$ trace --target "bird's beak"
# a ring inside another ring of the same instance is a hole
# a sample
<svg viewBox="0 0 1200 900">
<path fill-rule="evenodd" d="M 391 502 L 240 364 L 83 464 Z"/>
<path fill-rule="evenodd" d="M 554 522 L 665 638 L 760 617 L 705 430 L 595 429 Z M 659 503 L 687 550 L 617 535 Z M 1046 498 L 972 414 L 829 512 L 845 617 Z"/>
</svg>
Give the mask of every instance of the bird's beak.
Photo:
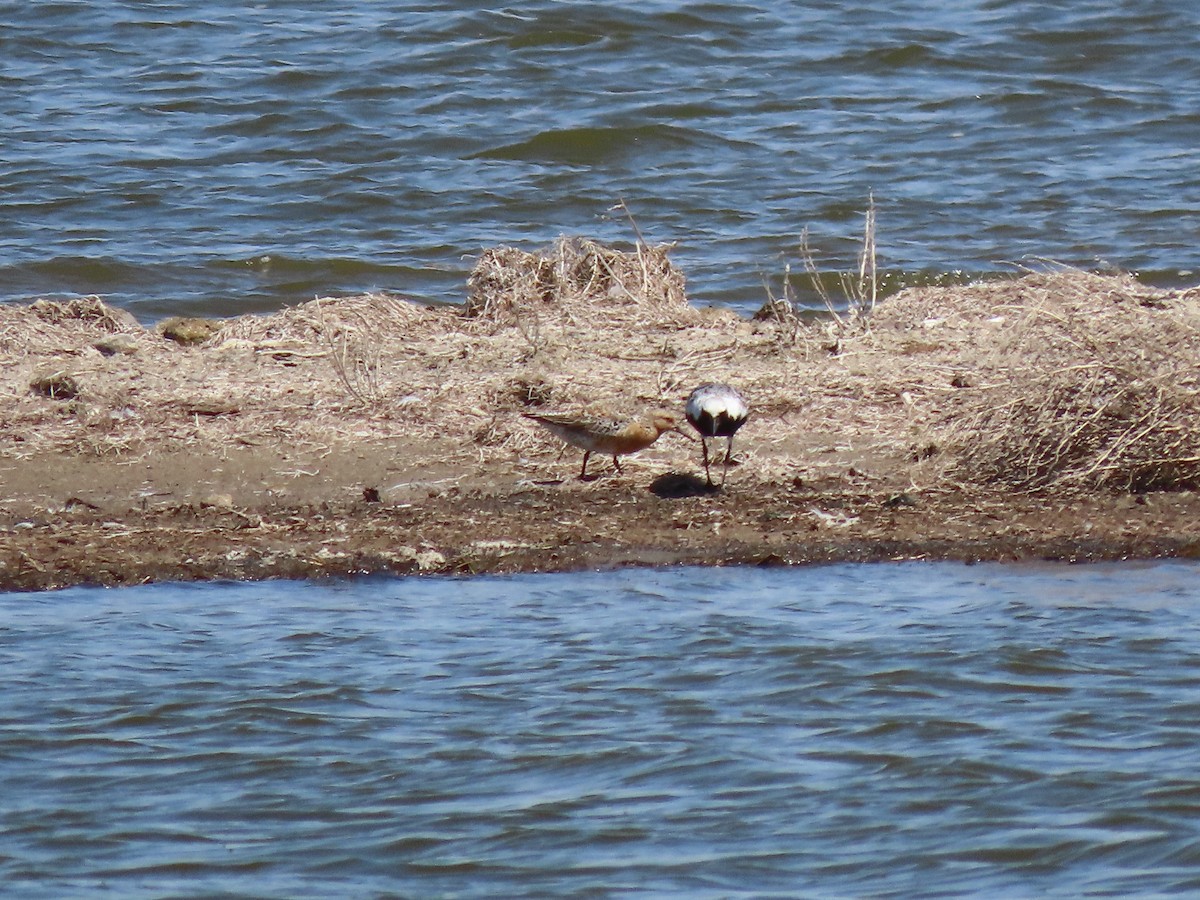
<svg viewBox="0 0 1200 900">
<path fill-rule="evenodd" d="M 673 431 L 681 436 L 690 442 L 694 443 L 698 441 L 698 438 L 685 429 L 683 424 L 679 424 L 674 427 Z"/>
</svg>

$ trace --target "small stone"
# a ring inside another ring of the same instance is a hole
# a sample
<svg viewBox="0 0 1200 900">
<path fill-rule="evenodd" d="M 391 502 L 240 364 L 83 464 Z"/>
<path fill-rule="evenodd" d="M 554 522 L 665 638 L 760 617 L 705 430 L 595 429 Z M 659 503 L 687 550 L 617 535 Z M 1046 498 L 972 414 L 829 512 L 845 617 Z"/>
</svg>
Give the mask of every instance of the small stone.
<svg viewBox="0 0 1200 900">
<path fill-rule="evenodd" d="M 214 417 L 230 415 L 236 415 L 240 413 L 240 407 L 231 401 L 222 399 L 206 399 L 201 398 L 193 400 L 182 400 L 173 404 L 188 416 L 195 416 Z"/>
<path fill-rule="evenodd" d="M 164 337 L 182 345 L 196 345 L 202 343 L 210 338 L 220 330 L 223 324 L 222 320 L 194 317 L 173 317 L 158 323 L 157 332 Z"/>
<path fill-rule="evenodd" d="M 108 356 L 119 354 L 131 355 L 137 353 L 140 349 L 138 342 L 134 336 L 128 333 L 115 333 L 95 341 L 92 346 L 103 355 Z"/>
</svg>

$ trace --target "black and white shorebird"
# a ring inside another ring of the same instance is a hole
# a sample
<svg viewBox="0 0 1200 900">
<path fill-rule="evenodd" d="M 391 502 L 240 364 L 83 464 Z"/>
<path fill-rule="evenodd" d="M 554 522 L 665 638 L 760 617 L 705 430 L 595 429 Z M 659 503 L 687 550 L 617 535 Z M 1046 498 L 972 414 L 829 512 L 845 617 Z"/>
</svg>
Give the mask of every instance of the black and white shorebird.
<svg viewBox="0 0 1200 900">
<path fill-rule="evenodd" d="M 686 401 L 685 416 L 701 437 L 704 467 L 709 486 L 713 486 L 710 472 L 707 438 L 724 437 L 728 439 L 721 482 L 723 486 L 731 458 L 733 436 L 747 420 L 749 413 L 748 405 L 740 393 L 729 385 L 721 383 L 705 383 L 693 390 Z"/>
</svg>

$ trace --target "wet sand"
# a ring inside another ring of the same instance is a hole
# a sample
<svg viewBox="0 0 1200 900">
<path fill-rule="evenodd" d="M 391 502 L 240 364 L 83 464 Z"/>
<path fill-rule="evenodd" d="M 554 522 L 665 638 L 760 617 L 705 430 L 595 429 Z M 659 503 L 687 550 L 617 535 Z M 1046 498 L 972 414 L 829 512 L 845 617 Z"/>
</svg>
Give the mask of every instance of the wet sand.
<svg viewBox="0 0 1200 900">
<path fill-rule="evenodd" d="M 309 488 L 295 488 L 287 501 L 235 507 L 221 478 L 207 477 L 208 496 L 181 503 L 147 502 L 145 508 L 129 508 L 122 484 L 98 490 L 105 466 L 91 465 L 56 479 L 52 489 L 63 505 L 0 518 L 0 586 L 6 589 L 46 589 L 78 584 L 120 585 L 169 580 L 304 578 L 381 573 L 479 573 L 586 569 L 638 565 L 768 565 L 913 559 L 993 560 L 1098 560 L 1200 555 L 1200 497 L 1190 492 L 1159 492 L 1136 496 L 1005 495 L 995 492 L 910 492 L 864 473 L 812 483 L 761 484 L 733 473 L 724 491 L 708 494 L 695 474 L 650 476 L 635 460 L 628 460 L 625 475 L 606 474 L 584 485 L 565 474 L 562 483 L 497 478 L 491 485 L 462 488 L 408 483 L 402 499 L 364 500 L 362 482 L 313 474 Z M 354 457 L 361 465 L 387 471 L 387 461 Z M 173 477 L 185 477 L 189 462 L 172 460 Z"/>
</svg>

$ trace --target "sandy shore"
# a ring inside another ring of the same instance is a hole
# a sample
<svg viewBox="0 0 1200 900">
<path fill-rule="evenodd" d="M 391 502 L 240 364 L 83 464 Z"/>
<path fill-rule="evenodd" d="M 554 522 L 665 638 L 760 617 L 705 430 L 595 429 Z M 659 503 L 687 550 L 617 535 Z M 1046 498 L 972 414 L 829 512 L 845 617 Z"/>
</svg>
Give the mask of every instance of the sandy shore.
<svg viewBox="0 0 1200 900">
<path fill-rule="evenodd" d="M 484 573 L 668 564 L 773 564 L 902 559 L 1098 559 L 1196 555 L 1200 550 L 1195 365 L 1200 356 L 1200 305 L 1195 291 L 1158 292 L 1127 279 L 1058 271 L 984 285 L 906 291 L 882 303 L 866 321 L 840 324 L 769 309 L 756 321 L 687 305 L 682 277 L 659 248 L 621 254 L 584 242 L 538 256 L 502 248 L 481 260 L 462 309 L 427 309 L 382 296 L 319 300 L 275 315 L 147 329 L 95 299 L 0 309 L 4 429 L 0 435 L 0 587 L 10 590 L 171 580 L 246 579 L 378 573 Z M 525 410 L 604 408 L 632 417 L 653 406 L 679 407 L 690 388 L 708 379 L 737 383 L 754 409 L 724 491 L 705 491 L 697 444 L 672 433 L 624 463 L 624 475 L 595 457 L 595 480 L 578 480 L 579 455 L 521 416 Z"/>
</svg>

